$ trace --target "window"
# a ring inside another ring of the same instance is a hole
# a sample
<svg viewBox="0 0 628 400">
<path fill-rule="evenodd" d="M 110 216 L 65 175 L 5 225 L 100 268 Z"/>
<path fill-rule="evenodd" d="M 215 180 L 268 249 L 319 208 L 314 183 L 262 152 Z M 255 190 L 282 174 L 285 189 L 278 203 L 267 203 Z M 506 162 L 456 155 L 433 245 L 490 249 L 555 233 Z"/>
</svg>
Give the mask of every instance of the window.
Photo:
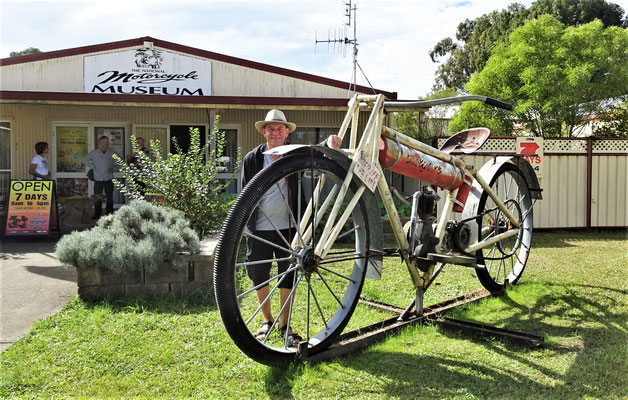
<svg viewBox="0 0 628 400">
<path fill-rule="evenodd" d="M 236 193 L 238 190 L 238 184 L 239 176 L 232 176 L 236 168 L 236 162 L 238 147 L 238 130 L 234 128 L 219 128 L 220 132 L 224 133 L 224 137 L 225 141 L 222 154 L 222 158 L 224 170 L 218 174 L 216 177 L 220 183 L 226 183 L 226 181 L 231 181 L 229 185 L 225 190 L 228 193 Z"/>
<path fill-rule="evenodd" d="M 292 132 L 288 138 L 288 142 L 292 144 L 318 144 L 322 142 L 331 135 L 338 135 L 338 128 L 325 128 L 303 127 L 299 127 L 293 132 Z M 343 141 L 343 146 L 348 145 L 349 135 L 346 135 Z"/>
</svg>

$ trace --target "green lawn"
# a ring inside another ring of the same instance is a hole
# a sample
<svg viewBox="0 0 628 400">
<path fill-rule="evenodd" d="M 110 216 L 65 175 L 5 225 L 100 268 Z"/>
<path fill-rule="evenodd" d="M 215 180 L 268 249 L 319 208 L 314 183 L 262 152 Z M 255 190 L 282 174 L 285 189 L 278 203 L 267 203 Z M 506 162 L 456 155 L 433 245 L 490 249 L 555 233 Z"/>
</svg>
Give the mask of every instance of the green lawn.
<svg viewBox="0 0 628 400">
<path fill-rule="evenodd" d="M 11 398 L 254 398 L 374 398 L 539 399 L 628 399 L 628 237 L 625 231 L 584 233 L 564 232 L 536 233 L 529 262 L 520 284 L 511 288 L 502 297 L 490 298 L 454 311 L 450 316 L 543 335 L 547 344 L 541 349 L 526 349 L 488 338 L 466 337 L 444 331 L 434 326 L 416 326 L 354 355 L 313 365 L 301 364 L 282 369 L 268 367 L 251 361 L 238 350 L 226 334 L 211 298 L 177 299 L 126 299 L 114 302 L 88 303 L 75 299 L 60 313 L 37 323 L 28 335 L 0 355 L 0 396 Z M 384 280 L 367 282 L 363 294 L 367 297 L 405 306 L 413 297 L 406 270 L 397 259 L 390 259 L 384 266 Z M 426 304 L 478 289 L 480 285 L 472 270 L 460 267 L 449 267 L 426 294 Z M 360 305 L 348 329 L 352 329 L 374 319 L 388 317 Z"/>
</svg>

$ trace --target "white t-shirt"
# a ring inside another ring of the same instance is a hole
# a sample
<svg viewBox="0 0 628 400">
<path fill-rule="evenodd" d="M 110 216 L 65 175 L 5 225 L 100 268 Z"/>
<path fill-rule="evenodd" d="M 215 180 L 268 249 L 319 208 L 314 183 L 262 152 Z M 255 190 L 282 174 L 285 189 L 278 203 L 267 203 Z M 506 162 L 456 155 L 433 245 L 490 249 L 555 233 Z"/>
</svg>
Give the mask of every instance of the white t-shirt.
<svg viewBox="0 0 628 400">
<path fill-rule="evenodd" d="M 42 156 L 38 154 L 36 154 L 33 158 L 30 164 L 34 164 L 38 166 L 35 169 L 35 173 L 45 176 L 48 175 L 49 171 L 48 163 L 46 159 Z M 41 180 L 42 178 L 35 176 L 35 179 L 37 179 Z"/>
<path fill-rule="evenodd" d="M 288 203 L 289 205 L 287 179 L 282 179 L 265 193 L 259 204 L 260 210 L 258 210 L 256 225 L 256 230 L 265 231 L 272 231 L 276 228 L 280 230 L 287 229 L 292 226 Z M 264 154 L 264 167 L 275 161 L 270 154 Z M 269 218 L 272 223 L 269 222 Z"/>
</svg>

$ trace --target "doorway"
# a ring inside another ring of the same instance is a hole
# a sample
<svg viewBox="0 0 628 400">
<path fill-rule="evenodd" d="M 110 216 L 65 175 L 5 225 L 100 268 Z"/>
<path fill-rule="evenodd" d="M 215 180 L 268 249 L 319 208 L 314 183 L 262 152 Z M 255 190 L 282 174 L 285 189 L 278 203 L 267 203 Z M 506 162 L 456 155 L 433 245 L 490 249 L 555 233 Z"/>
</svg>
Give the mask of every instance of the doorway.
<svg viewBox="0 0 628 400">
<path fill-rule="evenodd" d="M 187 152 L 189 148 L 190 144 L 190 128 L 198 128 L 200 135 L 200 146 L 203 147 L 206 142 L 206 126 L 200 125 L 170 125 L 170 135 L 169 152 L 173 154 L 178 154 L 177 148 L 174 143 L 175 137 L 177 143 L 179 147 L 183 152 Z"/>
</svg>

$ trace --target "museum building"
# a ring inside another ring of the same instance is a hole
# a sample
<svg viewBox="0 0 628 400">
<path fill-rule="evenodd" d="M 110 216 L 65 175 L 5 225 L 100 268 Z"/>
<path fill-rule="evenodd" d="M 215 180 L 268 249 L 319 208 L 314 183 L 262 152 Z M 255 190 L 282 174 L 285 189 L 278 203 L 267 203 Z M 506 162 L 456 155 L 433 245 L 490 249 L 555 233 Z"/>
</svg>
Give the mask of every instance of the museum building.
<svg viewBox="0 0 628 400">
<path fill-rule="evenodd" d="M 114 151 L 123 157 L 132 153 L 130 138 L 132 134 L 146 140 L 159 139 L 164 153 L 175 152 L 174 139 L 184 148 L 189 144 L 189 127 L 199 128 L 203 138 L 207 138 L 216 115 L 220 116 L 219 129 L 227 135 L 224 157 L 226 169 L 218 178 L 227 180 L 232 177 L 238 147 L 244 154 L 264 140 L 255 129 L 254 122 L 264 119 L 268 109 L 278 108 L 284 111 L 288 119 L 297 124 L 297 130 L 290 135 L 290 143 L 318 143 L 331 134 L 337 133 L 345 113 L 348 100 L 352 93 L 350 83 L 211 52 L 149 37 L 133 39 L 11 58 L 0 59 L 0 198 L 0 202 L 5 200 L 10 179 L 30 179 L 28 171 L 36 142 L 45 141 L 51 146 L 48 161 L 52 176 L 56 180 L 58 197 L 84 196 L 90 194 L 92 182 L 87 179 L 83 156 L 97 146 L 97 137 L 108 136 Z M 366 94 L 381 93 L 388 99 L 396 99 L 398 94 L 357 85 L 356 92 Z M 238 176 L 229 189 L 236 192 L 241 188 Z M 124 203 L 124 198 L 117 192 L 116 203 Z"/>
</svg>

